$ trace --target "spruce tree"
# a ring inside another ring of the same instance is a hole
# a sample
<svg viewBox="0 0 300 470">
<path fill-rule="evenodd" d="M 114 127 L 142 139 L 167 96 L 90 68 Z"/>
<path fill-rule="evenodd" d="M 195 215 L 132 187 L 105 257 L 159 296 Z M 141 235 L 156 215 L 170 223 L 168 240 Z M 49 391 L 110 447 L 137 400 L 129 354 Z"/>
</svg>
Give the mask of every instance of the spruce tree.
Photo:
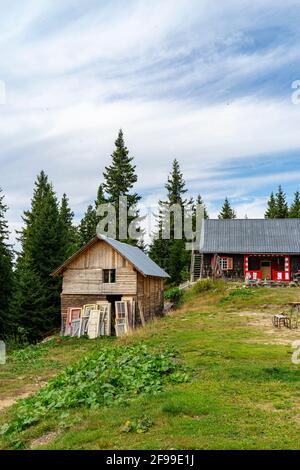
<svg viewBox="0 0 300 470">
<path fill-rule="evenodd" d="M 197 205 L 201 205 L 203 208 L 203 215 L 204 219 L 209 219 L 209 217 L 207 209 L 200 194 L 197 196 L 196 203 Z"/>
<path fill-rule="evenodd" d="M 292 218 L 300 218 L 300 195 L 299 191 L 296 191 L 294 195 L 294 199 L 289 211 L 289 217 Z"/>
<path fill-rule="evenodd" d="M 22 338 L 33 342 L 40 339 L 45 332 L 53 330 L 53 317 L 45 314 L 45 306 L 47 302 L 46 297 L 46 292 L 47 286 L 42 282 L 41 278 L 34 268 L 30 259 L 28 259 L 26 255 L 18 257 L 14 279 L 14 291 L 11 302 L 9 319 L 6 330 L 7 335 L 17 338 L 21 336 Z"/>
<path fill-rule="evenodd" d="M 23 217 L 24 227 L 20 233 L 21 251 L 17 263 L 14 290 L 11 303 L 10 315 L 14 320 L 14 328 L 26 326 L 23 319 L 30 316 L 30 323 L 32 327 L 28 328 L 27 335 L 30 340 L 35 340 L 60 324 L 60 301 L 61 279 L 51 277 L 51 272 L 64 261 L 65 251 L 65 245 L 62 235 L 62 228 L 57 200 L 52 186 L 49 182 L 46 174 L 42 171 L 38 176 L 36 182 L 30 210 L 25 212 Z M 36 297 L 36 302 L 31 303 L 36 291 L 40 295 Z M 30 277 L 32 280 L 30 285 Z"/>
<path fill-rule="evenodd" d="M 105 168 L 103 175 L 104 179 L 103 189 L 107 196 L 107 201 L 115 206 L 117 220 L 116 227 L 117 229 L 116 238 L 129 243 L 137 245 L 137 240 L 132 240 L 127 234 L 127 238 L 120 237 L 120 223 L 118 215 L 119 215 L 119 198 L 123 196 L 127 196 L 127 212 L 130 207 L 136 207 L 138 202 L 141 198 L 137 193 L 133 191 L 134 184 L 137 182 L 136 167 L 133 163 L 133 157 L 129 157 L 129 152 L 125 144 L 122 130 L 121 129 L 115 142 L 115 149 L 111 157 L 112 159 L 111 164 Z M 126 230 L 133 219 L 133 217 L 128 215 L 127 225 Z M 138 210 L 136 213 L 138 217 Z"/>
<path fill-rule="evenodd" d="M 187 278 L 190 261 L 190 253 L 185 248 L 185 239 L 182 226 L 182 239 L 174 239 L 175 229 L 174 223 L 175 223 L 174 215 L 171 211 L 170 222 L 170 239 L 166 240 L 162 238 L 163 231 L 166 225 L 167 217 L 166 211 L 174 204 L 179 204 L 183 215 L 187 202 L 184 198 L 186 191 L 185 182 L 178 162 L 175 158 L 172 165 L 172 169 L 165 186 L 167 193 L 167 200 L 159 202 L 159 210 L 157 230 L 153 237 L 149 252 L 149 256 L 162 267 L 167 271 L 170 276 L 170 282 L 178 284 Z"/>
<path fill-rule="evenodd" d="M 81 246 L 83 246 L 96 236 L 96 229 L 98 221 L 98 219 L 95 207 L 91 205 L 89 205 L 85 214 L 84 215 L 83 219 L 82 219 L 78 228 L 79 244 Z"/>
<path fill-rule="evenodd" d="M 175 158 L 172 165 L 172 170 L 167 180 L 167 184 L 164 186 L 167 190 L 167 194 L 168 198 L 167 203 L 170 205 L 175 204 L 179 204 L 183 206 L 186 204 L 186 200 L 183 200 L 183 197 L 187 190 L 185 187 L 185 182 L 178 162 Z"/>
<path fill-rule="evenodd" d="M 79 247 L 79 243 L 78 236 L 75 226 L 73 224 L 74 213 L 71 210 L 69 206 L 69 202 L 66 194 L 63 194 L 60 206 L 59 214 L 59 218 L 61 226 L 61 231 L 63 250 L 63 257 L 66 259 L 72 255 Z"/>
<path fill-rule="evenodd" d="M 101 184 L 98 188 L 96 201 L 94 201 L 94 205 L 89 205 L 79 225 L 78 230 L 78 241 L 79 247 L 83 246 L 89 242 L 93 238 L 96 236 L 97 229 L 97 225 L 100 219 L 97 214 L 97 208 L 102 204 L 108 203 L 107 202 L 104 191 L 103 184 Z"/>
<path fill-rule="evenodd" d="M 0 279 L 1 283 L 0 294 L 0 337 L 7 328 L 8 321 L 8 311 L 9 301 L 12 289 L 13 273 L 12 269 L 13 257 L 12 249 L 9 243 L 9 238 L 8 223 L 6 219 L 7 206 L 4 202 L 4 195 L 0 187 Z"/>
<path fill-rule="evenodd" d="M 96 210 L 100 205 L 107 203 L 107 199 L 106 199 L 104 191 L 103 184 L 100 184 L 97 193 L 97 199 L 95 201 L 95 206 Z"/>
<path fill-rule="evenodd" d="M 265 218 L 269 219 L 276 218 L 277 213 L 276 202 L 274 195 L 274 193 L 272 192 L 268 201 L 267 205 L 267 209 L 265 213 Z"/>
<path fill-rule="evenodd" d="M 218 219 L 236 219 L 236 214 L 229 201 L 227 197 L 226 197 L 223 204 L 221 211 L 218 217 L 220 218 Z"/>
<path fill-rule="evenodd" d="M 281 186 L 278 187 L 278 191 L 276 194 L 276 218 L 286 218 L 289 216 L 289 212 L 288 205 L 286 201 L 286 196 Z"/>
</svg>

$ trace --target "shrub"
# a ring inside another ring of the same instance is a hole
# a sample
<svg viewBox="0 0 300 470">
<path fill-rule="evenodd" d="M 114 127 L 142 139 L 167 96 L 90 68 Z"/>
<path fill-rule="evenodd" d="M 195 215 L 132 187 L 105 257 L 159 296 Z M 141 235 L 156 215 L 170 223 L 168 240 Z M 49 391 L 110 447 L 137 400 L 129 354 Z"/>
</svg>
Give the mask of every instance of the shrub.
<svg viewBox="0 0 300 470">
<path fill-rule="evenodd" d="M 233 290 L 224 298 L 219 302 L 222 304 L 235 300 L 246 300 L 252 298 L 254 294 L 255 296 L 255 291 L 253 290 L 242 288 L 244 289 L 238 288 L 234 290 Z"/>
<path fill-rule="evenodd" d="M 200 294 L 200 293 L 209 291 L 214 290 L 220 290 L 220 288 L 224 288 L 224 281 L 220 280 L 216 280 L 208 278 L 209 279 L 204 279 L 197 282 L 192 288 L 192 289 L 196 294 Z"/>
<path fill-rule="evenodd" d="M 175 303 L 178 303 L 182 296 L 182 289 L 181 291 L 178 287 L 174 287 L 165 292 L 164 296 L 165 300 L 168 300 Z"/>
</svg>

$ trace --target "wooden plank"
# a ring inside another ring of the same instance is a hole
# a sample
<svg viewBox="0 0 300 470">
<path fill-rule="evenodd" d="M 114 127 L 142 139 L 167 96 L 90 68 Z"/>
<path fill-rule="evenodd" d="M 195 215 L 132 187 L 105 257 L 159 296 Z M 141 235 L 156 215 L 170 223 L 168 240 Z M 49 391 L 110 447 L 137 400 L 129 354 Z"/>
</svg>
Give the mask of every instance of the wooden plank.
<svg viewBox="0 0 300 470">
<path fill-rule="evenodd" d="M 138 302 L 138 310 L 140 317 L 142 326 L 144 327 L 146 323 L 145 320 L 143 309 L 143 305 L 142 302 Z"/>
</svg>

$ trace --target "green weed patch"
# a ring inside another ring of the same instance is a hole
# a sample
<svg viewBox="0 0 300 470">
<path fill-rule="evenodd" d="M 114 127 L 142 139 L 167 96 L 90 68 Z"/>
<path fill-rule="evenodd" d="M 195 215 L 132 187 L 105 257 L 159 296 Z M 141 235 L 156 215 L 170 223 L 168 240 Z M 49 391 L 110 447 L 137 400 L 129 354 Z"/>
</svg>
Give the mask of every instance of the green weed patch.
<svg viewBox="0 0 300 470">
<path fill-rule="evenodd" d="M 165 383 L 171 381 L 175 383 L 188 381 L 187 375 L 180 371 L 180 367 L 175 361 L 174 352 L 168 351 L 164 353 L 152 352 L 145 346 L 139 345 L 135 346 L 119 346 L 115 348 L 104 348 L 99 351 L 95 351 L 87 355 L 75 365 L 68 368 L 49 383 L 34 396 L 20 401 L 14 408 L 11 421 L 2 427 L 3 436 L 9 436 L 21 431 L 30 426 L 37 423 L 49 413 L 58 410 L 65 410 L 78 407 L 99 408 L 105 405 L 118 404 L 142 394 L 149 394 L 154 395 L 161 391 Z"/>
</svg>

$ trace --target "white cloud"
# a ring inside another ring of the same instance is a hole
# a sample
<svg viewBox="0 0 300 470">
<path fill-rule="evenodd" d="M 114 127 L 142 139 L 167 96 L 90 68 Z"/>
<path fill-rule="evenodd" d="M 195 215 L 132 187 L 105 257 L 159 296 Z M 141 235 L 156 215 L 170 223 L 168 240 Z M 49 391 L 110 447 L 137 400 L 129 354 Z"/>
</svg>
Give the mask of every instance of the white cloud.
<svg viewBox="0 0 300 470">
<path fill-rule="evenodd" d="M 0 79 L 6 82 L 8 104 L 0 106 L 1 175 L 0 182 L 9 198 L 11 226 L 19 224 L 21 211 L 28 206 L 35 177 L 42 167 L 46 170 L 60 195 L 66 190 L 78 219 L 89 201 L 94 199 L 104 166 L 108 163 L 118 128 L 123 127 L 129 149 L 135 157 L 139 176 L 137 188 L 153 201 L 160 197 L 173 157 L 179 159 L 191 191 L 204 193 L 211 213 L 216 213 L 216 202 L 226 194 L 235 199 L 239 215 L 263 214 L 263 200 L 252 195 L 269 184 L 277 184 L 278 174 L 244 177 L 227 168 L 228 162 L 244 163 L 253 160 L 256 164 L 273 154 L 274 162 L 280 162 L 283 154 L 300 149 L 299 119 L 300 106 L 292 106 L 288 87 L 296 77 L 291 74 L 290 83 L 285 76 L 283 83 L 287 89 L 284 97 L 267 93 L 266 76 L 270 85 L 278 72 L 285 73 L 290 64 L 299 62 L 299 48 L 290 39 L 299 36 L 295 12 L 297 0 L 290 0 L 283 5 L 279 0 L 252 1 L 230 0 L 221 7 L 219 1 L 195 1 L 172 0 L 147 2 L 137 1 L 121 2 L 87 2 L 86 6 L 70 0 L 60 3 L 31 1 L 25 4 L 13 1 L 0 18 L 2 52 Z M 258 34 L 280 28 L 284 33 L 275 38 L 263 36 L 264 45 L 257 44 L 253 28 L 257 28 Z M 289 174 L 281 168 L 281 181 L 295 182 L 300 178 L 297 172 Z M 238 203 L 237 198 L 250 197 L 247 211 L 244 202 Z M 251 81 L 262 79 L 262 85 L 254 87 Z"/>
</svg>

